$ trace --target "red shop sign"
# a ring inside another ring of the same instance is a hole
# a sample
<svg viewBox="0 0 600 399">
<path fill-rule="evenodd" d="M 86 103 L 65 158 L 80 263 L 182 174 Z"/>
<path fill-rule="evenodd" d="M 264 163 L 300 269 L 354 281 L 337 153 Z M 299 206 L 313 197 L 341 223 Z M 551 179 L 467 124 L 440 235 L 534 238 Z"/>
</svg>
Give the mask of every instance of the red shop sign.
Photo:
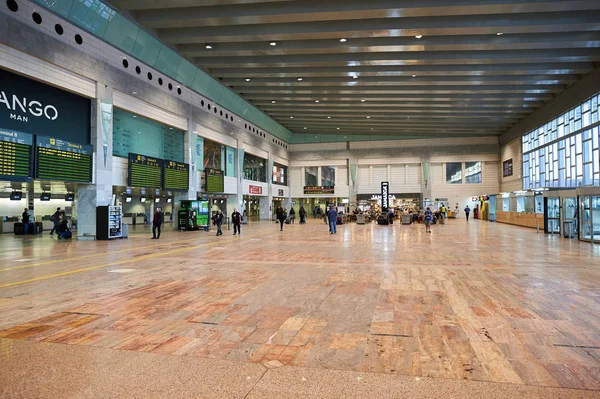
<svg viewBox="0 0 600 399">
<path fill-rule="evenodd" d="M 262 193 L 262 186 L 249 185 L 249 194 L 256 194 L 261 195 Z"/>
</svg>

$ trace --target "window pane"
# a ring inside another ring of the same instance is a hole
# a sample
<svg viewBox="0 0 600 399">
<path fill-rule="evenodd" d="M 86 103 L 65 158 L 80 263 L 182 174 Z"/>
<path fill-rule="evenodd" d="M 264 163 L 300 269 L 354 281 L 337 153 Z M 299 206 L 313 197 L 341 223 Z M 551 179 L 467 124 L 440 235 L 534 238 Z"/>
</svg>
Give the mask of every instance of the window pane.
<svg viewBox="0 0 600 399">
<path fill-rule="evenodd" d="M 446 184 L 462 184 L 462 163 L 446 163 Z"/>
<path fill-rule="evenodd" d="M 317 186 L 318 184 L 317 179 L 318 167 L 306 167 L 305 170 L 305 185 L 308 186 Z"/>
<path fill-rule="evenodd" d="M 244 177 L 246 180 L 250 180 L 262 182 L 267 182 L 266 175 L 266 160 L 262 158 L 246 153 L 244 155 L 243 171 L 244 169 Z"/>
<path fill-rule="evenodd" d="M 335 184 L 335 167 L 331 166 L 323 166 L 325 167 L 321 167 L 321 185 L 324 186 L 334 186 Z"/>
<path fill-rule="evenodd" d="M 465 179 L 467 184 L 476 184 L 482 182 L 482 162 L 465 162 Z"/>
<path fill-rule="evenodd" d="M 273 168 L 272 183 L 274 184 L 283 185 L 287 185 L 287 167 L 284 166 L 276 163 L 274 163 Z"/>
</svg>

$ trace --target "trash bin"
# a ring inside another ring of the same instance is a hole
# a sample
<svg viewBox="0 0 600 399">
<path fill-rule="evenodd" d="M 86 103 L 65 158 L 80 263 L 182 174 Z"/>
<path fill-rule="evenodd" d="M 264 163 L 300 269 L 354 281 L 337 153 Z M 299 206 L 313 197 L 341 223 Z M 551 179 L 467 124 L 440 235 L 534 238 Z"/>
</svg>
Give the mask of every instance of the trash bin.
<svg viewBox="0 0 600 399">
<path fill-rule="evenodd" d="M 575 227 L 573 221 L 563 221 L 563 236 L 566 238 L 574 238 Z"/>
</svg>

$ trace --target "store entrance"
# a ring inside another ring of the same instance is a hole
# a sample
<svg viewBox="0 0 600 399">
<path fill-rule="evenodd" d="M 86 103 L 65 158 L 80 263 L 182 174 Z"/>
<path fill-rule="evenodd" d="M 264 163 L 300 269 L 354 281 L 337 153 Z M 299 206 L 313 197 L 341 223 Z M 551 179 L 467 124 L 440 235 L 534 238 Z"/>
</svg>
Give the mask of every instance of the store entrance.
<svg viewBox="0 0 600 399">
<path fill-rule="evenodd" d="M 549 234 L 560 234 L 560 198 L 556 197 L 544 197 L 545 228 L 545 232 Z"/>
<path fill-rule="evenodd" d="M 250 221 L 260 221 L 260 197 L 244 195 L 244 209 L 243 216 L 245 220 Z"/>
</svg>

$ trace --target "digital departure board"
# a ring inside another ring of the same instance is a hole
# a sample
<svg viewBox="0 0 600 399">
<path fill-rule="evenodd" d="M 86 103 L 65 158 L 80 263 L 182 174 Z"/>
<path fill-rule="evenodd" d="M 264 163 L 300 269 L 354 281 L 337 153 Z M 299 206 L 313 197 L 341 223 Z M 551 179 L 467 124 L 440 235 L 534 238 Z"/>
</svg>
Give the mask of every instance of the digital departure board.
<svg viewBox="0 0 600 399">
<path fill-rule="evenodd" d="M 205 171 L 206 188 L 206 192 L 216 192 L 220 193 L 224 192 L 224 175 L 222 170 L 213 169 L 208 167 Z"/>
<path fill-rule="evenodd" d="M 129 153 L 128 177 L 127 182 L 128 186 L 134 187 L 161 188 L 162 178 L 162 160 L 157 158 L 144 156 L 139 154 Z"/>
<path fill-rule="evenodd" d="M 163 188 L 169 190 L 188 190 L 189 186 L 189 164 L 168 160 L 163 160 Z"/>
<path fill-rule="evenodd" d="M 7 130 L 0 129 L 0 180 L 19 181 L 29 181 L 32 176 L 32 157 L 33 135 Z"/>
<path fill-rule="evenodd" d="M 92 165 L 93 151 L 92 146 L 74 143 L 54 138 L 40 136 L 36 136 L 36 150 L 35 177 L 39 179 L 60 181 L 83 182 L 88 183 L 92 182 Z"/>
</svg>

